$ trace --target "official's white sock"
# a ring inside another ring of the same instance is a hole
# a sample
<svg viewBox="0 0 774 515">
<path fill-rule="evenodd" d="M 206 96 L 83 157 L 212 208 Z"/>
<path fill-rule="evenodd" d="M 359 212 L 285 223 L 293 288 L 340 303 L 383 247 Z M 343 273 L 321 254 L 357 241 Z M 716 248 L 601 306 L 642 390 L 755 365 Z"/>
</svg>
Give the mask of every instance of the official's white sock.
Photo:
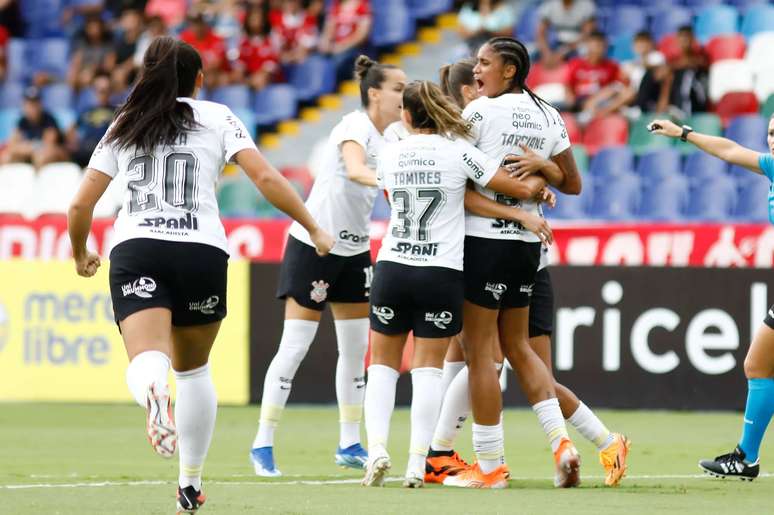
<svg viewBox="0 0 774 515">
<path fill-rule="evenodd" d="M 428 367 L 416 368 L 411 371 L 412 387 L 410 453 L 409 466 L 408 472 L 417 471 L 417 463 L 421 461 L 422 467 L 418 470 L 424 470 L 424 464 L 433 435 L 433 431 L 437 424 L 443 396 L 441 388 L 442 370 L 438 368 Z"/>
<path fill-rule="evenodd" d="M 486 474 L 491 472 L 501 465 L 505 463 L 504 450 L 504 436 L 502 423 L 492 426 L 486 426 L 473 423 L 472 427 L 473 433 L 473 443 L 474 449 L 481 471 Z"/>
<path fill-rule="evenodd" d="M 458 361 L 452 362 L 448 361 L 444 361 L 443 369 L 442 382 L 441 389 L 442 387 L 442 392 L 446 392 L 454 379 L 461 370 L 466 366 L 464 361 Z"/>
<path fill-rule="evenodd" d="M 209 365 L 207 364 L 199 368 L 193 370 L 182 372 L 175 371 L 177 394 L 175 406 L 175 416 L 178 435 L 178 447 L 180 467 L 179 484 L 182 488 L 192 486 L 197 490 L 201 490 L 201 478 L 203 465 L 209 448 L 216 420 L 217 404 L 216 392 L 211 378 Z"/>
<path fill-rule="evenodd" d="M 335 326 L 339 356 L 336 371 L 336 392 L 338 403 L 340 419 L 340 435 L 339 446 L 343 449 L 360 442 L 360 423 L 362 418 L 363 404 L 365 392 L 365 357 L 368 347 L 369 318 L 346 320 L 335 320 Z"/>
<path fill-rule="evenodd" d="M 398 371 L 387 366 L 378 364 L 369 366 L 368 371 L 368 382 L 366 388 L 364 407 L 365 422 L 369 453 L 372 454 L 370 449 L 380 446 L 386 448 L 389 435 L 390 422 L 395 403 L 396 386 L 399 375 Z"/>
<path fill-rule="evenodd" d="M 613 435 L 596 415 L 581 401 L 573 415 L 566 420 L 585 438 L 596 445 L 600 451 L 608 447 L 614 440 Z"/>
<path fill-rule="evenodd" d="M 126 381 L 129 389 L 134 399 L 142 408 L 146 408 L 146 399 L 148 387 L 153 383 L 164 385 L 168 385 L 168 375 L 170 368 L 170 360 L 168 356 L 162 352 L 153 350 L 143 352 L 135 356 L 129 364 L 126 371 Z"/>
<path fill-rule="evenodd" d="M 283 332 L 279 348 L 266 373 L 261 404 L 259 428 L 253 443 L 253 448 L 273 446 L 274 440 L 274 432 L 278 424 L 288 399 L 292 385 L 293 379 L 315 336 L 319 323 L 315 321 L 311 321 L 291 319 L 284 322 Z"/>
<path fill-rule="evenodd" d="M 443 401 L 438 421 L 433 435 L 431 448 L 436 451 L 449 451 L 453 450 L 456 439 L 464 425 L 466 419 L 471 415 L 471 404 L 469 392 L 468 367 L 464 368 L 456 375 L 446 391 Z"/>
<path fill-rule="evenodd" d="M 560 443 L 563 438 L 568 438 L 565 421 L 562 415 L 558 400 L 556 397 L 539 402 L 532 406 L 544 431 L 548 437 L 551 445 L 552 451 L 555 452 L 558 448 Z"/>
</svg>

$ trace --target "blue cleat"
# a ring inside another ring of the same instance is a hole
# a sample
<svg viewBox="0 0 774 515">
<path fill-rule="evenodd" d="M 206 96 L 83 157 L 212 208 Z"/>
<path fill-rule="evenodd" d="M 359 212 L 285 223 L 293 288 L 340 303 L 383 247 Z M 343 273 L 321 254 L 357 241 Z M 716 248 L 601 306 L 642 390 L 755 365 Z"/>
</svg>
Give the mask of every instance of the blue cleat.
<svg viewBox="0 0 774 515">
<path fill-rule="evenodd" d="M 250 453 L 251 460 L 254 466 L 256 475 L 264 477 L 279 477 L 283 474 L 276 468 L 273 455 L 273 447 L 267 446 L 268 447 L 253 448 Z"/>
<path fill-rule="evenodd" d="M 335 456 L 335 463 L 340 466 L 356 469 L 364 469 L 368 458 L 368 452 L 362 447 L 360 443 L 356 443 L 344 449 L 338 446 Z"/>
</svg>

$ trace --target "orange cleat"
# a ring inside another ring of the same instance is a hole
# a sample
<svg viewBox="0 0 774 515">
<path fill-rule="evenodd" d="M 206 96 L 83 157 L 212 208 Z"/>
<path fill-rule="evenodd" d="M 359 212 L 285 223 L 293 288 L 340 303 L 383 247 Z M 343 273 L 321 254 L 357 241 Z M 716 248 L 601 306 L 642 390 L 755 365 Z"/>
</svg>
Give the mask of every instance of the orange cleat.
<svg viewBox="0 0 774 515">
<path fill-rule="evenodd" d="M 453 452 L 452 456 L 441 455 L 432 457 L 428 456 L 426 462 L 424 481 L 426 483 L 443 483 L 445 477 L 457 475 L 471 466 L 461 458 L 457 452 Z"/>
<path fill-rule="evenodd" d="M 556 466 L 556 472 L 554 482 L 554 487 L 566 488 L 575 487 L 580 484 L 580 457 L 575 447 L 569 439 L 563 437 L 557 450 L 554 455 Z"/>
<path fill-rule="evenodd" d="M 465 488 L 492 489 L 502 489 L 508 486 L 509 471 L 506 465 L 502 465 L 497 468 L 488 474 L 484 474 L 481 470 L 477 462 L 463 471 L 453 476 L 447 476 L 443 481 L 443 485 Z"/>
<path fill-rule="evenodd" d="M 612 444 L 599 453 L 600 462 L 603 466 L 606 472 L 605 485 L 610 486 L 617 486 L 625 475 L 627 467 L 626 460 L 631 443 L 625 435 L 614 433 L 614 440 Z"/>
</svg>

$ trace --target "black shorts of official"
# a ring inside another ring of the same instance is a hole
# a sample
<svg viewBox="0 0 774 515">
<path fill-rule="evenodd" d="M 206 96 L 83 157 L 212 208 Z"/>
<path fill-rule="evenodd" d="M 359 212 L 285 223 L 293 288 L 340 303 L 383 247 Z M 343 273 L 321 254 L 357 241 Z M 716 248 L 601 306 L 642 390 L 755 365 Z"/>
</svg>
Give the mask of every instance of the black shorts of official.
<svg viewBox="0 0 774 515">
<path fill-rule="evenodd" d="M 477 305 L 491 309 L 523 308 L 528 306 L 540 260 L 541 244 L 516 240 L 503 240 L 466 236 L 464 251 L 465 300 Z"/>
<path fill-rule="evenodd" d="M 770 328 L 774 330 L 774 316 L 771 315 L 774 314 L 774 305 L 772 305 L 769 309 L 767 313 L 767 315 L 764 320 L 764 323 Z"/>
<path fill-rule="evenodd" d="M 172 325 L 177 326 L 194 326 L 212 323 L 222 320 L 227 315 L 227 278 L 228 254 L 215 246 L 199 243 L 177 242 L 144 238 L 126 240 L 115 247 L 110 254 L 110 288 L 116 322 L 120 322 L 133 313 L 150 308 L 168 308 L 172 313 Z"/>
<path fill-rule="evenodd" d="M 414 336 L 424 338 L 442 338 L 454 336 L 462 330 L 462 310 L 464 298 L 464 277 L 461 271 L 443 267 L 432 267 L 410 266 L 388 261 L 381 261 L 376 265 L 371 294 L 370 326 L 372 330 L 383 334 L 392 335 L 406 333 L 413 330 Z"/>
<path fill-rule="evenodd" d="M 554 300 L 553 290 L 550 276 L 548 268 L 543 268 L 537 272 L 529 306 L 529 337 L 532 338 L 542 336 L 551 336 L 553 331 L 553 322 Z"/>
<path fill-rule="evenodd" d="M 340 256 L 332 254 L 322 257 L 317 254 L 315 248 L 290 236 L 288 240 L 281 268 L 277 297 L 281 299 L 293 298 L 298 304 L 306 308 L 320 311 L 324 310 L 326 302 L 357 303 L 368 303 L 373 270 L 369 251 L 352 256 Z"/>
</svg>

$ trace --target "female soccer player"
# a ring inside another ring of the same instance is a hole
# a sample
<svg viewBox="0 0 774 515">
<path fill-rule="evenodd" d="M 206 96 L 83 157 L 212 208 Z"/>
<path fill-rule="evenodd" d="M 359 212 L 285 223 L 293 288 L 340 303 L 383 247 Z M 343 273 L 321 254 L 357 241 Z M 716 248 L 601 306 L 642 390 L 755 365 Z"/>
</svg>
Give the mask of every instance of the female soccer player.
<svg viewBox="0 0 774 515">
<path fill-rule="evenodd" d="M 147 434 L 153 448 L 163 457 L 172 457 L 179 437 L 180 471 L 178 492 L 178 513 L 195 513 L 205 500 L 201 486 L 201 472 L 214 429 L 217 402 L 207 359 L 226 311 L 227 244 L 215 196 L 215 185 L 225 164 L 232 160 L 239 164 L 262 192 L 275 205 L 302 224 L 320 254 L 328 254 L 335 240 L 318 226 L 291 185 L 260 155 L 244 126 L 225 105 L 194 100 L 203 83 L 202 60 L 194 48 L 167 36 L 154 39 L 146 52 L 138 82 L 90 160 L 84 179 L 68 211 L 68 225 L 77 272 L 84 277 L 93 277 L 101 263 L 99 257 L 85 248 L 95 205 L 114 177 L 127 181 L 124 204 L 115 223 L 116 244 L 110 255 L 110 284 L 113 306 L 130 362 L 125 379 L 136 402 L 147 410 Z M 173 420 L 167 377 L 171 364 L 176 376 L 177 398 Z"/>
<path fill-rule="evenodd" d="M 748 381 L 748 392 L 741 440 L 733 451 L 710 460 L 701 460 L 698 465 L 708 474 L 720 477 L 734 477 L 751 481 L 759 475 L 759 451 L 764 434 L 774 412 L 774 306 L 771 306 L 762 325 L 753 339 L 744 362 L 744 371 Z M 774 181 L 774 116 L 769 120 L 767 141 L 769 149 L 769 154 L 760 153 L 742 146 L 729 139 L 697 133 L 687 126 L 680 127 L 667 120 L 654 120 L 649 127 L 654 133 L 690 142 L 701 150 L 732 164 L 744 167 L 756 173 L 765 175 L 770 181 Z M 769 221 L 774 224 L 774 185 L 768 195 Z"/>
<path fill-rule="evenodd" d="M 415 346 L 412 362 L 411 444 L 404 486 L 414 488 L 423 487 L 426 456 L 442 399 L 441 369 L 450 338 L 461 331 L 464 291 L 463 266 L 464 224 L 464 197 L 468 179 L 513 198 L 530 199 L 542 189 L 543 180 L 532 178 L 519 181 L 510 178 L 498 159 L 490 158 L 465 141 L 469 131 L 457 108 L 430 81 L 412 82 L 403 93 L 403 122 L 413 135 L 385 148 L 380 155 L 377 173 L 380 186 L 386 189 L 392 209 L 390 223 L 377 260 L 371 299 L 372 346 L 365 403 L 366 432 L 368 437 L 369 457 L 363 485 L 380 487 L 391 464 L 386 448 L 403 348 L 409 331 L 413 331 Z M 525 218 L 525 225 L 547 240 L 551 239 L 550 227 L 540 216 L 533 214 Z M 491 487 L 503 488 L 507 484 L 504 479 Z"/>
<path fill-rule="evenodd" d="M 330 302 L 335 324 L 339 355 L 336 373 L 336 389 L 340 419 L 340 438 L 334 461 L 343 467 L 362 468 L 368 456 L 360 443 L 360 428 L 365 380 L 364 360 L 368 344 L 368 304 L 372 273 L 369 236 L 370 216 L 376 196 L 375 160 L 383 143 L 383 133 L 386 127 L 400 118 L 401 97 L 406 81 L 406 75 L 397 67 L 377 63 L 365 56 L 359 56 L 354 70 L 360 82 L 362 109 L 345 115 L 331 133 L 321 169 L 306 204 L 325 229 L 338 238 L 330 256 L 319 258 L 303 226 L 292 225 L 281 270 L 278 297 L 286 299 L 285 322 L 279 348 L 265 376 L 259 427 L 251 451 L 256 474 L 263 476 L 279 476 L 273 457 L 274 433 L 289 396 L 293 379 L 314 338 L 326 303 Z"/>
<path fill-rule="evenodd" d="M 467 464 L 453 450 L 453 445 L 465 419 L 470 415 L 470 402 L 467 372 L 461 345 L 452 343 L 444 362 L 444 379 L 443 390 L 447 392 L 428 456 L 426 482 L 442 482 L 447 475 L 455 475 L 467 468 Z M 612 486 L 618 484 L 626 469 L 626 460 L 629 444 L 625 436 L 610 432 L 594 413 L 570 390 L 553 380 L 563 417 L 587 439 L 596 445 L 600 452 L 600 461 L 606 471 L 605 484 Z M 553 290 L 547 264 L 547 254 L 544 247 L 529 307 L 529 343 L 552 374 L 551 349 L 551 335 L 553 331 Z M 478 97 L 473 72 L 476 62 L 470 58 L 441 68 L 441 83 L 443 92 L 462 108 Z M 511 220 L 518 218 L 520 210 L 500 204 L 474 191 L 468 191 L 466 198 L 466 210 L 481 216 Z M 580 193 L 580 178 L 574 166 L 570 166 L 570 170 L 563 171 L 564 182 L 554 185 L 561 193 L 576 194 Z M 525 148 L 526 157 L 520 157 L 519 174 L 547 167 L 541 158 Z"/>
</svg>

